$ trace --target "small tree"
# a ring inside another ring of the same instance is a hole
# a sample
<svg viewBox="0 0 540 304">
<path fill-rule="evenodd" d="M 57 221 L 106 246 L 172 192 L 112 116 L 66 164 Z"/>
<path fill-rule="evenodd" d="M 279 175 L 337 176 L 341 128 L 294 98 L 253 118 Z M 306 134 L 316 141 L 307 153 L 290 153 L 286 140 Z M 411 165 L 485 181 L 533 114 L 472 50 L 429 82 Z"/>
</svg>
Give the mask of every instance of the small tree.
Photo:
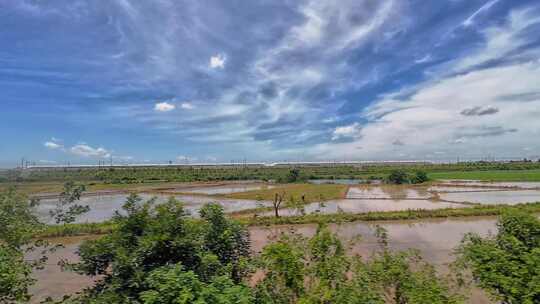
<svg viewBox="0 0 540 304">
<path fill-rule="evenodd" d="M 411 182 L 415 184 L 420 184 L 428 181 L 429 179 L 427 173 L 423 171 L 417 171 L 413 177 L 411 178 Z"/>
<path fill-rule="evenodd" d="M 284 192 L 280 194 L 279 193 L 275 193 L 274 199 L 272 203 L 273 203 L 273 206 L 275 217 L 279 217 L 279 209 L 284 200 L 285 192 Z"/>
<path fill-rule="evenodd" d="M 86 205 L 81 205 L 74 203 L 80 200 L 82 194 L 87 188 L 83 185 L 79 184 L 69 181 L 64 184 L 64 190 L 60 194 L 55 209 L 51 210 L 50 214 L 57 224 L 64 223 L 71 223 L 75 221 L 78 216 L 87 212 L 90 210 L 90 207 Z"/>
<path fill-rule="evenodd" d="M 402 184 L 409 183 L 409 177 L 407 173 L 405 171 L 401 170 L 393 170 L 386 179 L 387 182 L 393 184 Z"/>
</svg>

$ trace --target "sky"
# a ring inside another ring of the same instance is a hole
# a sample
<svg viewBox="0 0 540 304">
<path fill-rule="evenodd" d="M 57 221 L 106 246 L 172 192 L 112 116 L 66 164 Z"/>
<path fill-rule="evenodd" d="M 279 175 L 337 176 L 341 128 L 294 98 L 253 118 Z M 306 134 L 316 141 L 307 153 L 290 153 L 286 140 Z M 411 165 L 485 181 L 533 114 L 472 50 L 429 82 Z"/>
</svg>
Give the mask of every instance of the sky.
<svg viewBox="0 0 540 304">
<path fill-rule="evenodd" d="M 471 159 L 487 157 L 540 157 L 540 5 L 539 1 L 499 0 L 442 0 L 438 1 L 376 0 L 229 0 L 148 0 L 67 1 L 0 0 L 0 166 L 16 166 L 23 157 L 37 164 L 96 163 L 106 161 L 138 163 L 149 162 L 209 162 L 303 160 L 354 160 Z"/>
</svg>

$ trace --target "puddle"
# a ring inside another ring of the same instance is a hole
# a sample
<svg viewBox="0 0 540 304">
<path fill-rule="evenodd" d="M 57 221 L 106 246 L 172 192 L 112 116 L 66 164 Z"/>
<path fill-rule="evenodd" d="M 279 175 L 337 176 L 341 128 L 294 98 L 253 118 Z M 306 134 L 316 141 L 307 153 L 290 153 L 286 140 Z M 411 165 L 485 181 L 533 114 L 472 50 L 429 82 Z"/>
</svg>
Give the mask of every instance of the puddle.
<svg viewBox="0 0 540 304">
<path fill-rule="evenodd" d="M 89 212 L 82 215 L 77 218 L 77 223 L 92 222 L 102 222 L 111 219 L 116 211 L 121 211 L 121 208 L 125 202 L 128 195 L 124 194 L 117 194 L 113 195 L 89 196 L 81 198 L 79 204 L 84 205 L 89 205 L 91 209 Z M 253 209 L 262 206 L 269 206 L 269 202 L 259 202 L 254 200 L 226 199 L 200 196 L 180 195 L 172 195 L 178 200 L 185 203 L 185 207 L 192 215 L 197 216 L 200 209 L 204 204 L 214 202 L 219 203 L 227 213 L 249 209 Z M 52 224 L 54 223 L 50 217 L 49 211 L 55 208 L 56 199 L 43 199 L 37 208 L 37 214 L 40 220 L 46 223 Z M 157 197 L 157 203 L 162 203 L 168 200 L 171 195 L 157 194 L 138 194 L 145 202 L 153 197 Z"/>
<path fill-rule="evenodd" d="M 445 193 L 440 193 L 440 199 L 455 202 L 466 202 L 484 204 L 506 204 L 513 205 L 521 203 L 528 203 L 540 201 L 540 190 L 516 190 L 514 191 L 498 191 L 476 192 Z"/>
<path fill-rule="evenodd" d="M 305 205 L 303 209 L 306 214 L 315 213 L 331 214 L 340 212 L 351 213 L 359 213 L 381 211 L 402 211 L 412 209 L 424 209 L 428 210 L 450 208 L 457 208 L 470 207 L 467 205 L 457 204 L 455 203 L 439 202 L 427 200 L 404 200 L 382 199 L 343 199 L 341 200 L 333 200 L 322 203 L 313 203 Z M 284 208 L 279 211 L 280 215 L 287 216 L 301 215 L 303 211 L 296 209 L 288 208 Z M 273 216 L 273 211 L 269 212 L 265 212 L 261 215 L 268 216 Z"/>
<path fill-rule="evenodd" d="M 365 186 L 350 187 L 347 194 L 347 198 L 352 198 L 365 199 L 369 198 L 396 199 L 426 199 L 432 196 L 425 187 L 421 187 L 401 186 L 390 185 L 372 186 L 367 185 Z"/>
</svg>

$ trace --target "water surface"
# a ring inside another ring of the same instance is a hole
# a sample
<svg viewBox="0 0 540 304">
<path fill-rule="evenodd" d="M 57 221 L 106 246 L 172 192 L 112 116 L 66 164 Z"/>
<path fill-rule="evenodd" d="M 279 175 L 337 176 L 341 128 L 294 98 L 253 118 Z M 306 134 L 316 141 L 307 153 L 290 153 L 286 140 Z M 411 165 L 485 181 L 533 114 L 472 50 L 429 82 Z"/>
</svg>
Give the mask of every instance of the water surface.
<svg viewBox="0 0 540 304">
<path fill-rule="evenodd" d="M 482 204 L 504 204 L 513 205 L 521 203 L 528 203 L 540 201 L 540 190 L 516 190 L 514 191 L 498 191 L 476 192 L 443 193 L 440 194 L 440 199 L 455 202 L 466 202 Z"/>
<path fill-rule="evenodd" d="M 227 213 L 248 209 L 252 209 L 264 206 L 270 206 L 270 202 L 259 202 L 255 200 L 233 199 L 216 198 L 212 197 L 183 195 L 147 194 L 138 194 L 143 200 L 143 202 L 155 197 L 158 204 L 167 201 L 171 196 L 184 203 L 186 208 L 192 215 L 197 216 L 200 209 L 204 204 L 211 203 L 217 203 L 221 205 Z M 127 194 L 116 194 L 112 195 L 90 196 L 83 196 L 77 204 L 90 206 L 90 211 L 78 217 L 76 223 L 92 222 L 102 222 L 111 219 L 114 215 L 116 211 L 123 213 L 121 208 L 125 202 L 128 196 Z M 41 221 L 52 224 L 53 220 L 50 218 L 49 211 L 55 208 L 56 199 L 42 199 L 37 209 L 37 214 Z"/>
<path fill-rule="evenodd" d="M 340 200 L 333 200 L 321 203 L 319 202 L 307 204 L 302 209 L 294 208 L 284 208 L 279 210 L 279 214 L 285 216 L 291 216 L 314 213 L 331 214 L 342 212 L 349 213 L 360 213 L 380 211 L 400 211 L 421 209 L 428 210 L 450 208 L 458 208 L 469 207 L 471 206 L 461 204 L 418 199 L 412 200 L 377 199 L 342 199 Z M 267 216 L 271 216 L 275 213 L 271 212 L 265 212 L 261 215 Z"/>
</svg>

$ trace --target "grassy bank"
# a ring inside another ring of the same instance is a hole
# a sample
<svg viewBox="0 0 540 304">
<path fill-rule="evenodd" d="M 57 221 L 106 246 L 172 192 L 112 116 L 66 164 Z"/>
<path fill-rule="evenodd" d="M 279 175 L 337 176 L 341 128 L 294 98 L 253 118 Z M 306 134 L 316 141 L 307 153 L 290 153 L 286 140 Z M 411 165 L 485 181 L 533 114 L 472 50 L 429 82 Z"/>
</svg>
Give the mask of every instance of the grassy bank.
<svg viewBox="0 0 540 304">
<path fill-rule="evenodd" d="M 537 170 L 503 170 L 481 171 L 465 171 L 443 172 L 439 172 L 429 173 L 428 175 L 430 179 L 467 179 L 471 180 L 494 181 L 540 181 L 540 170 L 536 169 Z"/>
<path fill-rule="evenodd" d="M 455 208 L 432 210 L 418 210 L 396 211 L 374 212 L 352 214 L 348 213 L 328 214 L 311 214 L 302 216 L 280 217 L 259 217 L 241 218 L 237 220 L 248 226 L 259 226 L 289 224 L 328 223 L 332 223 L 362 221 L 403 220 L 437 218 L 467 217 L 476 216 L 497 216 L 506 210 L 513 210 L 518 209 L 530 213 L 540 213 L 540 202 L 535 203 L 521 204 L 512 206 L 506 205 L 490 205 L 476 206 L 468 208 Z M 73 236 L 96 234 L 107 234 L 115 228 L 114 224 L 107 222 L 103 223 L 79 224 L 74 224 L 55 226 L 48 226 L 36 235 L 38 237 L 50 237 Z"/>
<path fill-rule="evenodd" d="M 530 213 L 540 213 L 540 202 L 524 204 L 510 206 L 508 205 L 490 205 L 476 206 L 468 208 L 454 208 L 430 210 L 382 211 L 384 212 L 373 212 L 353 214 L 349 213 L 325 214 L 310 214 L 301 216 L 281 217 L 261 217 L 241 218 L 239 221 L 249 226 L 277 225 L 286 224 L 330 223 L 361 221 L 404 220 L 434 218 L 468 217 L 471 216 L 497 216 L 506 210 L 521 210 Z"/>
<path fill-rule="evenodd" d="M 110 233 L 115 227 L 114 223 L 108 222 L 104 222 L 100 223 L 85 223 L 77 224 L 55 225 L 50 225 L 46 226 L 40 231 L 36 235 L 36 237 L 55 237 L 72 236 L 105 234 Z"/>
<path fill-rule="evenodd" d="M 276 193 L 280 194 L 285 193 L 285 199 L 289 199 L 292 197 L 299 202 L 304 195 L 306 202 L 324 201 L 334 199 L 345 198 L 348 186 L 344 185 L 332 184 L 317 185 L 313 184 L 287 184 L 285 185 L 281 185 L 274 188 L 270 188 L 238 193 L 234 193 L 226 195 L 227 198 L 240 199 L 265 200 L 273 200 Z"/>
</svg>

